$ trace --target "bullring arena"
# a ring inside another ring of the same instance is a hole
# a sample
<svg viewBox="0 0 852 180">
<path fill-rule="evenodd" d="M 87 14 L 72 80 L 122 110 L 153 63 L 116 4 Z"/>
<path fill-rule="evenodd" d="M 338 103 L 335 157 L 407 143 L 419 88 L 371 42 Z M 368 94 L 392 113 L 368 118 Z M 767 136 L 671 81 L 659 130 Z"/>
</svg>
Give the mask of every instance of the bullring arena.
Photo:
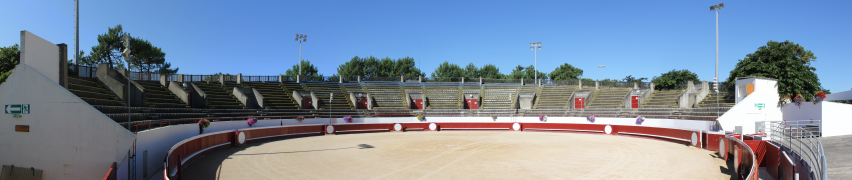
<svg viewBox="0 0 852 180">
<path fill-rule="evenodd" d="M 378 179 L 730 179 L 725 161 L 717 157 L 714 152 L 670 142 L 639 138 L 572 133 L 469 131 L 418 132 L 420 131 L 400 133 L 379 133 L 305 137 L 267 142 L 250 143 L 242 147 L 218 151 L 207 155 L 188 165 L 184 173 L 194 175 L 183 179 Z"/>
<path fill-rule="evenodd" d="M 0 93 L 7 115 L 0 117 L 0 179 L 102 179 L 106 180 L 197 179 L 750 179 L 845 179 L 851 166 L 848 154 L 852 105 L 832 101 L 852 100 L 852 90 L 826 95 L 825 101 L 796 104 L 778 104 L 778 80 L 757 77 L 739 77 L 734 84 L 718 84 L 722 86 L 734 86 L 735 92 L 712 91 L 708 82 L 685 82 L 683 90 L 659 90 L 650 82 L 599 82 L 583 80 L 548 80 L 498 79 L 399 77 L 325 77 L 304 82 L 302 77 L 225 75 L 145 74 L 112 69 L 106 65 L 69 67 L 60 54 L 67 54 L 67 47 L 49 42 L 27 31 L 21 31 L 21 62 L 0 86 Z M 823 149 L 822 139 L 834 142 Z"/>
</svg>

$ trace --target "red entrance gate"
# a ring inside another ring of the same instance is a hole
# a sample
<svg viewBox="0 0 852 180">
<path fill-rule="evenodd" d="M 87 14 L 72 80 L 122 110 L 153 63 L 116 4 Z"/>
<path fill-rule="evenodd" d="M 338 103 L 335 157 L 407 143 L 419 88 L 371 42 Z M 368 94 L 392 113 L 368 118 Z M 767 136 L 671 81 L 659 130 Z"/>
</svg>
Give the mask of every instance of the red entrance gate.
<svg viewBox="0 0 852 180">
<path fill-rule="evenodd" d="M 423 109 L 423 100 L 421 99 L 412 99 L 411 106 L 410 104 L 411 109 Z"/>
<path fill-rule="evenodd" d="M 466 101 L 465 108 L 468 109 L 478 109 L 478 100 L 476 99 L 469 99 L 467 100 Z"/>
<path fill-rule="evenodd" d="M 635 108 L 633 109 L 639 108 L 639 97 L 641 96 L 632 96 L 631 99 L 631 108 Z"/>
<path fill-rule="evenodd" d="M 584 109 L 585 105 L 584 106 L 585 98 L 583 97 L 579 98 L 575 98 L 574 101 L 575 107 L 573 108 L 578 109 Z"/>
</svg>

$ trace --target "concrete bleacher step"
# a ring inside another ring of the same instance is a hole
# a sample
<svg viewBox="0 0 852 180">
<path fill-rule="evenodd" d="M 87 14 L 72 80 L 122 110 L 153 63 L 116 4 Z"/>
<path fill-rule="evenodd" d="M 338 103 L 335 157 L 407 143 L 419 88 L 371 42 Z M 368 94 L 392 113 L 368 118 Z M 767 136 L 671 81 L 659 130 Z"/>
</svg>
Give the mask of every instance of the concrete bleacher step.
<svg viewBox="0 0 852 180">
<path fill-rule="evenodd" d="M 110 91 L 105 88 L 98 80 L 94 78 L 80 77 L 68 77 L 69 83 L 68 90 L 91 105 L 109 105 L 113 106 L 120 105 L 125 105 L 125 103 L 114 94 Z"/>
<path fill-rule="evenodd" d="M 633 89 L 627 88 L 602 88 L 592 93 L 592 98 L 588 102 L 587 108 L 623 108 L 623 98 Z"/>
</svg>

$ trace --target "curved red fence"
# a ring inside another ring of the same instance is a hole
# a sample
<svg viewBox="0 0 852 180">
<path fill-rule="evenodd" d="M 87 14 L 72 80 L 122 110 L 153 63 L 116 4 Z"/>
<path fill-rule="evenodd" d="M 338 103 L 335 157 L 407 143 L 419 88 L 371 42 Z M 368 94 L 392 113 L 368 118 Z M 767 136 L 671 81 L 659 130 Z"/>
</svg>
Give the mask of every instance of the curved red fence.
<svg viewBox="0 0 852 180">
<path fill-rule="evenodd" d="M 444 122 L 424 122 L 422 123 L 395 123 L 361 124 L 304 125 L 300 126 L 282 126 L 242 129 L 235 131 L 224 131 L 199 135 L 182 141 L 174 145 L 169 151 L 167 159 L 164 179 L 180 177 L 180 168 L 182 164 L 216 149 L 234 146 L 251 141 L 267 140 L 278 137 L 287 137 L 309 135 L 319 135 L 335 133 L 349 133 L 418 130 L 432 130 L 431 124 L 435 124 L 434 130 L 490 130 L 523 131 L 574 132 L 633 136 L 647 138 L 651 138 L 693 145 L 710 150 L 724 152 L 719 154 L 725 159 L 735 159 L 736 175 L 740 178 L 758 180 L 757 168 L 760 163 L 751 147 L 736 136 L 704 133 L 700 131 L 668 128 L 624 125 L 555 123 L 530 123 L 490 122 L 473 123 L 469 122 L 460 123 Z"/>
</svg>

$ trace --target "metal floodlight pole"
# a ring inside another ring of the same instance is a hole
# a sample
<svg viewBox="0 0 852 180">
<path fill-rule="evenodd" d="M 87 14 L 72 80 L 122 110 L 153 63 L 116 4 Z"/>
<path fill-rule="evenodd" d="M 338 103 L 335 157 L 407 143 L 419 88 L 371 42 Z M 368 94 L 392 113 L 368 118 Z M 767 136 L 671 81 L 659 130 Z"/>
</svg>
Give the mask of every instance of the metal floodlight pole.
<svg viewBox="0 0 852 180">
<path fill-rule="evenodd" d="M 537 76 L 537 49 L 541 49 L 541 42 L 536 42 L 538 43 L 530 43 L 530 49 L 533 50 L 534 50 L 534 82 L 537 83 L 538 83 Z"/>
<path fill-rule="evenodd" d="M 598 66 L 600 70 L 600 76 L 599 81 L 603 80 L 602 79 L 602 68 L 606 67 L 606 65 L 600 65 Z"/>
<path fill-rule="evenodd" d="M 716 90 L 715 88 L 716 94 L 717 114 L 717 118 L 720 114 L 719 109 L 720 106 L 719 101 L 719 92 L 718 88 L 719 82 L 718 77 L 719 79 L 719 70 L 718 66 L 719 62 L 719 22 L 719 17 L 718 19 L 719 11 L 720 9 L 724 8 L 724 3 L 719 3 L 721 4 L 714 5 L 710 7 L 711 11 L 715 11 L 716 21 L 716 38 L 715 65 L 715 76 L 714 81 L 716 85 Z"/>
<path fill-rule="evenodd" d="M 295 40 L 299 42 L 299 59 L 297 67 L 299 70 L 299 77 L 301 77 L 301 63 L 302 57 L 301 59 L 302 51 L 302 42 L 306 42 L 306 40 L 307 36 L 303 34 L 296 34 L 296 36 Z"/>
</svg>

